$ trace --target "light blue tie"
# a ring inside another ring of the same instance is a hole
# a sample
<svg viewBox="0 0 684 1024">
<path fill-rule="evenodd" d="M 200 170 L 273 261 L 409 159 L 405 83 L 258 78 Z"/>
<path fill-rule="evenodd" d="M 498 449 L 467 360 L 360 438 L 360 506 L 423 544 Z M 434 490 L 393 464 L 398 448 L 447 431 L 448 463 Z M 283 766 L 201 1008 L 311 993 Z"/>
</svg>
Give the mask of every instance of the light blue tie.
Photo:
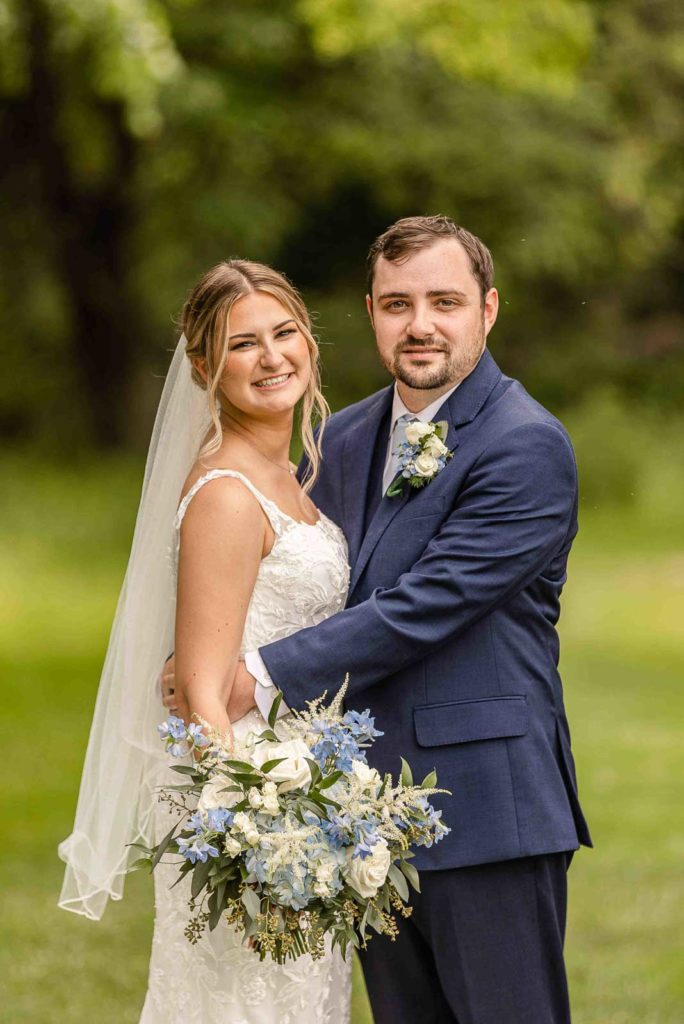
<svg viewBox="0 0 684 1024">
<path fill-rule="evenodd" d="M 391 457 L 387 465 L 383 478 L 383 493 L 385 493 L 396 476 L 399 471 L 400 462 L 399 445 L 405 441 L 404 428 L 410 423 L 418 421 L 418 417 L 411 414 L 402 414 L 398 418 L 395 424 L 391 442 L 392 446 Z"/>
</svg>

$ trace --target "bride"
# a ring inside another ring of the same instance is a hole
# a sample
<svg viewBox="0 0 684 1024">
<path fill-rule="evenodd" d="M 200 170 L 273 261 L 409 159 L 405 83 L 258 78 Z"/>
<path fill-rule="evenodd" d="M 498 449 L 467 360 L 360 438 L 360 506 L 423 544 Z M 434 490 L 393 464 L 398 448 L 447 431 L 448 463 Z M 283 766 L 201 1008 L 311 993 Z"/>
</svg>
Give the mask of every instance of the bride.
<svg viewBox="0 0 684 1024">
<path fill-rule="evenodd" d="M 314 441 L 312 415 L 317 412 L 324 424 L 327 407 L 320 390 L 317 348 L 302 298 L 282 275 L 259 263 L 233 259 L 210 270 L 193 290 L 182 312 L 183 331 L 166 382 L 154 428 L 132 550 L 107 653 L 86 758 L 74 830 L 58 851 L 67 865 L 59 906 L 98 920 L 109 897 L 122 898 L 124 873 L 137 856 L 132 842 L 155 843 L 169 830 L 170 810 L 155 797 L 170 772 L 155 726 L 165 717 L 156 683 L 166 656 L 175 645 L 175 673 L 185 697 L 176 712 L 187 720 L 195 713 L 223 732 L 233 728 L 237 737 L 266 725 L 256 710 L 231 727 L 226 709 L 239 656 L 327 617 L 344 606 L 349 578 L 346 544 L 339 527 L 316 510 L 308 495 L 320 462 L 320 437 Z M 337 950 L 314 962 L 308 955 L 283 966 L 259 959 L 224 921 L 193 945 L 183 936 L 188 917 L 189 878 L 172 889 L 178 867 L 170 862 L 155 869 L 155 923 L 148 989 L 140 1024 L 336 1024 L 350 1019 L 350 965 Z M 310 470 L 301 487 L 288 460 L 296 406 L 301 411 L 301 439 Z"/>
</svg>

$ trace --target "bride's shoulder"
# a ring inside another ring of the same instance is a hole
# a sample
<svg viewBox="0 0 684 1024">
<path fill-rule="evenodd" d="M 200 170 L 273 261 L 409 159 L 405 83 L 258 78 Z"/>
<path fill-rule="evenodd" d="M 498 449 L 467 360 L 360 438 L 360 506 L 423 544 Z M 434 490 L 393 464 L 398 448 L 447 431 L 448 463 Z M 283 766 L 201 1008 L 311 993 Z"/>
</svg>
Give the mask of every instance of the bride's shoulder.
<svg viewBox="0 0 684 1024">
<path fill-rule="evenodd" d="M 186 479 L 180 495 L 179 518 L 183 518 L 191 504 L 195 511 L 195 516 L 211 515 L 216 510 L 240 512 L 252 508 L 255 500 L 242 467 L 237 465 L 220 465 L 212 460 L 204 460 L 194 464 Z"/>
</svg>

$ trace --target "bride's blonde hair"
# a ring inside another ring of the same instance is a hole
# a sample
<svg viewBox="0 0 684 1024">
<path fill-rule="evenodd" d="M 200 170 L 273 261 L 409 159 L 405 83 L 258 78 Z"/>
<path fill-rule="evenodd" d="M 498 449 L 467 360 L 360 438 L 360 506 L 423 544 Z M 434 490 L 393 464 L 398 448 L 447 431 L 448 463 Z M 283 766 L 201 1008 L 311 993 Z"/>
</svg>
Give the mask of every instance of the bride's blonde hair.
<svg viewBox="0 0 684 1024">
<path fill-rule="evenodd" d="M 220 382 L 227 363 L 230 310 L 238 299 L 258 291 L 271 295 L 287 309 L 306 339 L 311 362 L 311 375 L 301 403 L 300 416 L 300 430 L 302 445 L 308 461 L 308 468 L 302 486 L 308 492 L 315 481 L 320 466 L 322 433 L 330 411 L 321 389 L 319 349 L 313 334 L 309 315 L 301 296 L 284 275 L 261 263 L 233 258 L 213 267 L 201 278 L 184 305 L 181 316 L 181 325 L 187 340 L 186 353 L 192 364 L 192 376 L 196 384 L 206 391 L 213 429 L 200 452 L 200 458 L 205 458 L 219 450 L 223 438 L 219 402 Z M 206 376 L 200 374 L 196 364 L 201 360 Z M 320 422 L 318 437 L 314 436 L 315 420 Z"/>
</svg>

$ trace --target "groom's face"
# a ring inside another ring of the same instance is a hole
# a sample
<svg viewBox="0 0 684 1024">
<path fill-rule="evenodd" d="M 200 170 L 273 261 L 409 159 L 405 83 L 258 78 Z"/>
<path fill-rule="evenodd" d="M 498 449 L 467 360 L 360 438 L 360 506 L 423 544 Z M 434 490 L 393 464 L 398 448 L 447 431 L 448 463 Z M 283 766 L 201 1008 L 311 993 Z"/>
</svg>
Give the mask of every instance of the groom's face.
<svg viewBox="0 0 684 1024">
<path fill-rule="evenodd" d="M 488 333 L 495 321 L 498 308 L 498 297 L 495 289 L 491 289 L 484 298 L 465 251 L 456 239 L 443 239 L 397 263 L 380 257 L 375 268 L 372 296 L 367 296 L 367 306 L 375 332 L 380 357 L 391 374 L 407 388 L 424 393 L 448 389 L 469 375 L 480 359 Z"/>
</svg>

